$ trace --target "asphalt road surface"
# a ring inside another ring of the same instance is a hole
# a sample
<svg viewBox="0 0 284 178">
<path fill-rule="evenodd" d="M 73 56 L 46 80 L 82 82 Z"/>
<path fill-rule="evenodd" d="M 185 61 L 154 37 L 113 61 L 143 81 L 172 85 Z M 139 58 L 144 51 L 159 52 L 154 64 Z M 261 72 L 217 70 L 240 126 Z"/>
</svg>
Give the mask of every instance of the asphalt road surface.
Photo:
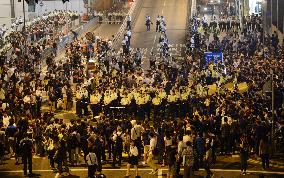
<svg viewBox="0 0 284 178">
<path fill-rule="evenodd" d="M 279 178 L 284 177 L 284 169 L 276 168 L 272 168 L 268 170 L 262 171 L 260 165 L 256 164 L 249 164 L 248 171 L 249 174 L 245 176 L 241 176 L 239 168 L 240 167 L 239 162 L 240 162 L 238 157 L 232 157 L 218 157 L 217 162 L 214 166 L 212 170 L 214 173 L 214 178 L 242 178 L 259 178 L 260 175 L 263 174 L 265 178 Z M 34 157 L 33 162 L 33 171 L 36 175 L 32 177 L 57 178 L 58 174 L 53 172 L 49 167 L 49 163 L 47 157 L 39 158 L 41 157 Z M 0 165 L 0 178 L 9 178 L 24 177 L 22 169 L 24 165 L 15 165 L 15 159 L 6 160 L 4 165 Z M 124 178 L 126 173 L 126 162 L 124 161 L 121 168 L 113 168 L 108 164 L 103 165 L 103 173 L 109 178 Z M 148 175 L 151 170 L 148 166 L 139 164 L 139 175 L 143 178 L 165 178 L 167 173 L 167 167 L 159 167 L 159 171 L 157 175 Z M 64 176 L 70 178 L 83 178 L 87 177 L 87 168 L 82 165 L 78 167 L 70 167 L 72 176 Z M 196 178 L 200 178 L 205 176 L 205 170 L 201 170 L 195 173 Z M 131 171 L 131 175 L 130 178 L 134 178 L 135 171 Z M 80 159 L 81 163 L 83 163 L 83 159 L 81 156 Z M 183 173 L 183 169 L 181 169 L 181 174 Z"/>
<path fill-rule="evenodd" d="M 183 44 L 185 40 L 186 21 L 187 15 L 187 8 L 188 0 L 144 0 L 140 14 L 139 14 L 133 30 L 131 45 L 132 48 L 148 48 L 155 50 L 158 43 L 158 39 L 160 35 L 159 33 L 155 31 L 156 17 L 159 15 L 164 16 L 166 23 L 167 31 L 166 33 L 168 37 L 170 44 Z M 146 16 L 150 16 L 153 23 L 151 27 L 151 31 L 146 31 L 145 18 Z"/>
</svg>

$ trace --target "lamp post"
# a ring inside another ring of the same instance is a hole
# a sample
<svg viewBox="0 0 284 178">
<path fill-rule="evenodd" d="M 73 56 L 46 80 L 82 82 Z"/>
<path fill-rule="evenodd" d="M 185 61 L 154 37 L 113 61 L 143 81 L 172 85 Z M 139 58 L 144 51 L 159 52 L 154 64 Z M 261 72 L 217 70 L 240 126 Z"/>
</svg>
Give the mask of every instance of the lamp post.
<svg viewBox="0 0 284 178">
<path fill-rule="evenodd" d="M 27 46 L 26 41 L 27 41 L 26 30 L 26 19 L 25 4 L 25 0 L 22 0 L 22 4 L 23 14 L 23 19 L 24 17 L 23 22 L 23 30 L 22 28 L 24 39 L 24 51 L 26 54 L 27 50 Z"/>
<path fill-rule="evenodd" d="M 276 13 L 277 17 L 277 29 L 279 29 L 279 14 L 278 16 L 279 12 L 279 1 L 277 0 L 277 15 Z"/>
<path fill-rule="evenodd" d="M 266 16 L 266 8 L 267 10 L 266 2 L 265 1 L 267 0 L 262 0 L 261 4 L 262 2 L 262 19 L 263 33 L 263 49 L 264 47 L 265 42 L 266 28 L 266 19 L 267 21 Z"/>
<path fill-rule="evenodd" d="M 272 101 L 271 106 L 271 120 L 272 126 L 271 131 L 271 135 L 272 151 L 272 155 L 275 151 L 275 144 L 274 140 L 275 128 L 275 114 L 274 116 L 275 112 L 274 113 L 275 109 L 275 100 L 274 85 L 273 77 L 274 77 L 273 69 L 271 69 L 270 72 L 271 88 L 271 103 Z"/>
<path fill-rule="evenodd" d="M 24 20 L 23 18 L 23 25 L 24 23 L 23 29 L 25 35 L 26 27 L 26 18 L 25 14 L 26 16 L 25 11 L 25 1 L 23 0 L 22 2 L 23 16 Z"/>
</svg>

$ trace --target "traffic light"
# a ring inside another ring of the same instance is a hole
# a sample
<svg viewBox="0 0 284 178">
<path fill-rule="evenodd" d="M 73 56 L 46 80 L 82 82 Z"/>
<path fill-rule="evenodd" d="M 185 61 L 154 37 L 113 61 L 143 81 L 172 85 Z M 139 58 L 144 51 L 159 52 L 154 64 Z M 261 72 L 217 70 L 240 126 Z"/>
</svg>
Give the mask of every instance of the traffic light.
<svg viewBox="0 0 284 178">
<path fill-rule="evenodd" d="M 62 0 L 63 3 L 68 2 L 70 1 L 68 0 Z"/>
</svg>

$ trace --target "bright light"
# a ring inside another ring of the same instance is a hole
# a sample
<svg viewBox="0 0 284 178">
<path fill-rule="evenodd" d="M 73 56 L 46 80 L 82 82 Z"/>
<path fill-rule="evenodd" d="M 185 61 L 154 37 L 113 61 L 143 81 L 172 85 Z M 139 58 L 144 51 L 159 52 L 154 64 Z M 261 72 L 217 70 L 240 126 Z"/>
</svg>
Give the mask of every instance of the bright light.
<svg viewBox="0 0 284 178">
<path fill-rule="evenodd" d="M 207 11 L 209 9 L 206 7 L 204 7 L 204 11 Z"/>
</svg>

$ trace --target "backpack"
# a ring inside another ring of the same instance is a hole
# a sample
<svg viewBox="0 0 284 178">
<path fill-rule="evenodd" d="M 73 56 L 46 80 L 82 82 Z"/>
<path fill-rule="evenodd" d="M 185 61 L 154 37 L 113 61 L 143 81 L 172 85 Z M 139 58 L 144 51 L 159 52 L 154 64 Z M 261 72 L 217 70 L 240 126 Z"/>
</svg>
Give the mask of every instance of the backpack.
<svg viewBox="0 0 284 178">
<path fill-rule="evenodd" d="M 23 139 L 20 144 L 20 149 L 23 153 L 27 153 L 32 151 L 32 142 L 28 139 Z"/>
<path fill-rule="evenodd" d="M 78 146 L 78 142 L 77 138 L 75 134 L 72 134 L 68 139 L 68 147 L 71 148 L 76 148 Z"/>
<path fill-rule="evenodd" d="M 122 135 L 117 135 L 116 144 L 116 148 L 122 148 L 123 144 L 123 140 L 121 136 Z"/>
</svg>

